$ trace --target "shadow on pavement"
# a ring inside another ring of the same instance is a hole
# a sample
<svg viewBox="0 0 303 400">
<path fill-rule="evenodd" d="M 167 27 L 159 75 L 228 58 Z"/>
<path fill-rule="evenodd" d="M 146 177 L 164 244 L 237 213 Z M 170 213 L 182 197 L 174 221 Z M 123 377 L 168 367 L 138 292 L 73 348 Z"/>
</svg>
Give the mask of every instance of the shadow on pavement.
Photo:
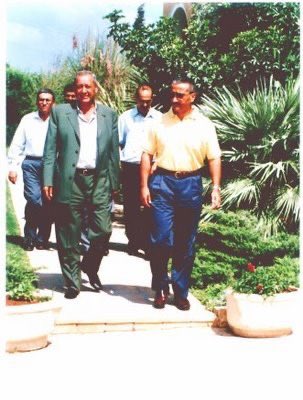
<svg viewBox="0 0 303 400">
<path fill-rule="evenodd" d="M 22 236 L 14 235 L 6 235 L 6 239 L 7 243 L 10 243 L 18 246 L 23 247 L 23 238 Z"/>
<path fill-rule="evenodd" d="M 119 285 L 115 284 L 113 285 L 103 285 L 103 291 L 111 296 L 115 296 L 122 297 L 133 303 L 146 304 L 153 304 L 153 298 L 154 294 L 152 290 L 148 287 L 141 286 L 123 285 Z"/>
</svg>

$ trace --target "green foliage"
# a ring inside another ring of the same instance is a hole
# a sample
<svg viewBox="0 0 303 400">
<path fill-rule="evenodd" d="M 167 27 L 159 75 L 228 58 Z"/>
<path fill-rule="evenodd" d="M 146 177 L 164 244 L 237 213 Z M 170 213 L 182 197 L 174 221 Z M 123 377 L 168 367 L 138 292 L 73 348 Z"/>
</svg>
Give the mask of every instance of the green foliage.
<svg viewBox="0 0 303 400">
<path fill-rule="evenodd" d="M 7 273 L 6 278 L 7 280 L 6 289 L 10 298 L 16 300 L 34 300 L 34 293 L 36 290 L 37 277 L 35 273 L 32 269 L 25 266 L 20 262 L 20 254 L 17 253 L 13 254 L 13 246 L 8 246 L 8 256 L 6 272 Z"/>
<path fill-rule="evenodd" d="M 191 280 L 194 287 L 201 289 L 206 288 L 210 284 L 228 282 L 232 279 L 233 275 L 233 269 L 235 266 L 245 262 L 245 260 L 237 257 L 231 256 L 220 251 L 211 251 L 202 247 L 198 249 L 195 260 L 194 268 L 191 276 Z"/>
<path fill-rule="evenodd" d="M 198 290 L 194 289 L 192 291 L 193 295 L 205 306 L 208 310 L 213 311 L 215 307 L 225 306 L 226 304 L 226 300 L 225 293 L 228 287 L 229 286 L 225 283 L 214 283 L 216 284 L 211 284 L 206 287 L 206 288 L 202 290 Z"/>
<path fill-rule="evenodd" d="M 196 84 L 200 92 L 208 94 L 212 92 L 214 87 L 220 87 L 237 83 L 241 88 L 246 90 L 255 87 L 255 82 L 261 78 L 272 76 L 284 84 L 289 77 L 298 75 L 299 69 L 299 46 L 300 42 L 299 25 L 299 3 L 283 3 L 193 3 L 193 13 L 187 28 L 179 35 L 177 23 L 169 18 L 161 18 L 156 24 L 144 24 L 144 15 L 142 5 L 138 10 L 138 16 L 132 27 L 122 21 L 124 17 L 121 10 L 116 10 L 104 17 L 111 22 L 109 34 L 121 47 L 126 53 L 131 62 L 147 74 L 148 78 L 158 93 L 169 83 L 173 77 L 186 73 Z M 164 104 L 166 99 L 161 99 Z"/>
<path fill-rule="evenodd" d="M 261 294 L 265 296 L 270 296 L 279 293 L 288 291 L 299 286 L 299 259 L 292 259 L 288 257 L 283 258 L 277 258 L 274 265 L 269 267 L 261 266 L 257 267 L 254 271 L 243 270 L 239 272 L 233 284 L 233 290 L 237 292 L 250 294 L 252 293 L 257 294 Z"/>
<path fill-rule="evenodd" d="M 213 211 L 207 210 L 207 219 L 202 219 L 199 225 L 196 245 L 197 251 L 191 279 L 194 293 L 208 307 L 223 304 L 224 291 L 226 287 L 242 288 L 243 293 L 247 290 L 246 278 L 251 276 L 246 273 L 248 263 L 254 265 L 262 278 L 259 283 L 265 287 L 269 283 L 262 293 L 267 294 L 272 293 L 274 287 L 276 292 L 283 291 L 290 286 L 299 286 L 298 278 L 299 274 L 299 235 L 291 235 L 283 232 L 274 236 L 264 238 L 264 236 L 258 227 L 258 218 L 250 212 L 242 210 L 236 212 Z"/>
<path fill-rule="evenodd" d="M 139 23 L 133 25 L 133 27 L 126 23 L 120 22 L 124 17 L 121 10 L 115 10 L 103 18 L 110 20 L 109 36 L 113 38 L 121 47 L 132 64 L 138 67 L 147 78 L 157 94 L 161 93 L 164 87 L 169 84 L 173 76 L 177 74 L 183 67 L 183 59 L 181 50 L 182 46 L 182 41 L 178 34 L 178 27 L 176 21 L 170 18 L 163 17 L 155 24 L 150 24 L 144 25 L 142 17 Z"/>
<path fill-rule="evenodd" d="M 284 87 L 272 78 L 268 81 L 260 81 L 252 92 L 243 93 L 240 88 L 236 94 L 226 88 L 217 89 L 212 97 L 204 96 L 205 112 L 216 125 L 221 146 L 223 150 L 223 166 L 226 183 L 222 191 L 223 205 L 224 209 L 249 208 L 259 217 L 259 225 L 263 225 L 267 235 L 286 229 L 292 232 L 298 231 L 300 205 L 299 204 L 299 81 L 290 79 Z"/>
<path fill-rule="evenodd" d="M 256 81 L 261 77 L 267 77 L 272 76 L 284 84 L 291 75 L 297 76 L 299 72 L 299 3 L 283 3 L 279 3 L 254 5 L 255 11 L 254 19 L 255 25 L 251 24 L 250 29 L 246 31 L 241 31 L 238 35 L 234 37 L 230 43 L 229 52 L 225 60 L 224 70 L 225 84 L 229 84 L 234 82 L 246 89 L 251 89 Z"/>
<path fill-rule="evenodd" d="M 15 244 L 11 243 L 7 243 L 6 250 L 6 290 L 10 298 L 14 300 L 32 300 L 35 296 L 37 280 L 37 276 L 31 267 L 28 259 L 23 249 Z M 7 217 L 6 221 L 7 225 L 7 235 L 20 235 L 18 224 L 15 215 L 10 195 L 7 190 Z"/>
<path fill-rule="evenodd" d="M 15 130 L 22 116 L 34 110 L 36 102 L 36 94 L 41 84 L 41 80 L 38 74 L 31 74 L 23 72 L 8 65 L 6 67 L 6 122 L 8 127 L 7 134 L 7 145 L 10 145 Z"/>
</svg>

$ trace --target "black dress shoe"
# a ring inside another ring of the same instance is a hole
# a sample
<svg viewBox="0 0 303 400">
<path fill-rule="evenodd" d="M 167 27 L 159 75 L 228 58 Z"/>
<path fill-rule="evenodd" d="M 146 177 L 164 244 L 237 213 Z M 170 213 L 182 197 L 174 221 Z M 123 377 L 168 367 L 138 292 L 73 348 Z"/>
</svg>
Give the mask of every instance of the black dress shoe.
<svg viewBox="0 0 303 400">
<path fill-rule="evenodd" d="M 23 247 L 25 251 L 33 251 L 34 249 L 34 245 L 32 241 L 26 240 L 25 239 Z"/>
<path fill-rule="evenodd" d="M 166 303 L 168 299 L 169 292 L 161 290 L 162 291 L 157 291 L 155 296 L 153 304 L 154 308 L 161 309 L 163 309 L 164 308 Z"/>
<path fill-rule="evenodd" d="M 98 291 L 101 290 L 103 290 L 103 287 L 101 282 L 97 274 L 88 274 L 89 282 L 92 287 L 93 288 Z"/>
<path fill-rule="evenodd" d="M 68 287 L 65 292 L 64 297 L 68 299 L 73 299 L 77 297 L 80 291 L 77 289 L 73 287 Z"/>
<path fill-rule="evenodd" d="M 36 247 L 37 250 L 48 250 L 49 248 L 49 246 L 47 242 L 43 242 L 41 243 L 37 243 L 35 247 Z"/>
<path fill-rule="evenodd" d="M 176 297 L 175 295 L 174 302 L 175 306 L 180 310 L 185 311 L 190 309 L 190 303 L 187 298 Z"/>
</svg>

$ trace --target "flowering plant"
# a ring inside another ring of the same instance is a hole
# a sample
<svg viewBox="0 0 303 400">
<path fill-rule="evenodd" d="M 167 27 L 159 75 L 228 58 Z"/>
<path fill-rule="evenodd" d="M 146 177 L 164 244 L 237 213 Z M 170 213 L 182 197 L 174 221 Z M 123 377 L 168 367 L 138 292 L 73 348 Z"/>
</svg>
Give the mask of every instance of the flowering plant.
<svg viewBox="0 0 303 400">
<path fill-rule="evenodd" d="M 282 259 L 276 259 L 274 266 L 256 266 L 253 262 L 248 262 L 245 269 L 240 270 L 235 279 L 233 286 L 233 290 L 240 293 L 254 294 L 258 294 L 266 296 L 271 296 L 277 293 L 287 292 L 292 291 L 297 289 L 299 285 L 299 265 L 295 260 L 285 257 Z"/>
</svg>

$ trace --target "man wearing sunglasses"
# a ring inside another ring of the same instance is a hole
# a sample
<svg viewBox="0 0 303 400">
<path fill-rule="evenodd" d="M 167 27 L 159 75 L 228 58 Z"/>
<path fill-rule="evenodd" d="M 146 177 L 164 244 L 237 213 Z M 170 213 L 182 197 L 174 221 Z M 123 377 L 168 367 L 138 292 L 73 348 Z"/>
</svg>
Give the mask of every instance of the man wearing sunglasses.
<svg viewBox="0 0 303 400">
<path fill-rule="evenodd" d="M 211 195 L 212 208 L 220 208 L 221 153 L 213 123 L 201 113 L 193 104 L 196 98 L 196 91 L 193 84 L 188 79 L 173 81 L 171 87 L 171 109 L 164 115 L 160 123 L 155 124 L 148 134 L 141 160 L 141 201 L 144 206 L 150 208 L 152 216 L 150 265 L 152 274 L 152 288 L 155 292 L 154 308 L 164 308 L 169 296 L 169 285 L 171 281 L 174 294 L 174 303 L 177 308 L 184 311 L 190 309 L 188 298 L 190 279 L 195 257 L 195 239 L 203 202 L 203 191 L 201 171 L 207 160 L 213 187 Z M 150 175 L 153 156 L 157 161 L 157 170 Z M 168 276 L 168 262 L 172 255 L 171 277 Z"/>
</svg>

